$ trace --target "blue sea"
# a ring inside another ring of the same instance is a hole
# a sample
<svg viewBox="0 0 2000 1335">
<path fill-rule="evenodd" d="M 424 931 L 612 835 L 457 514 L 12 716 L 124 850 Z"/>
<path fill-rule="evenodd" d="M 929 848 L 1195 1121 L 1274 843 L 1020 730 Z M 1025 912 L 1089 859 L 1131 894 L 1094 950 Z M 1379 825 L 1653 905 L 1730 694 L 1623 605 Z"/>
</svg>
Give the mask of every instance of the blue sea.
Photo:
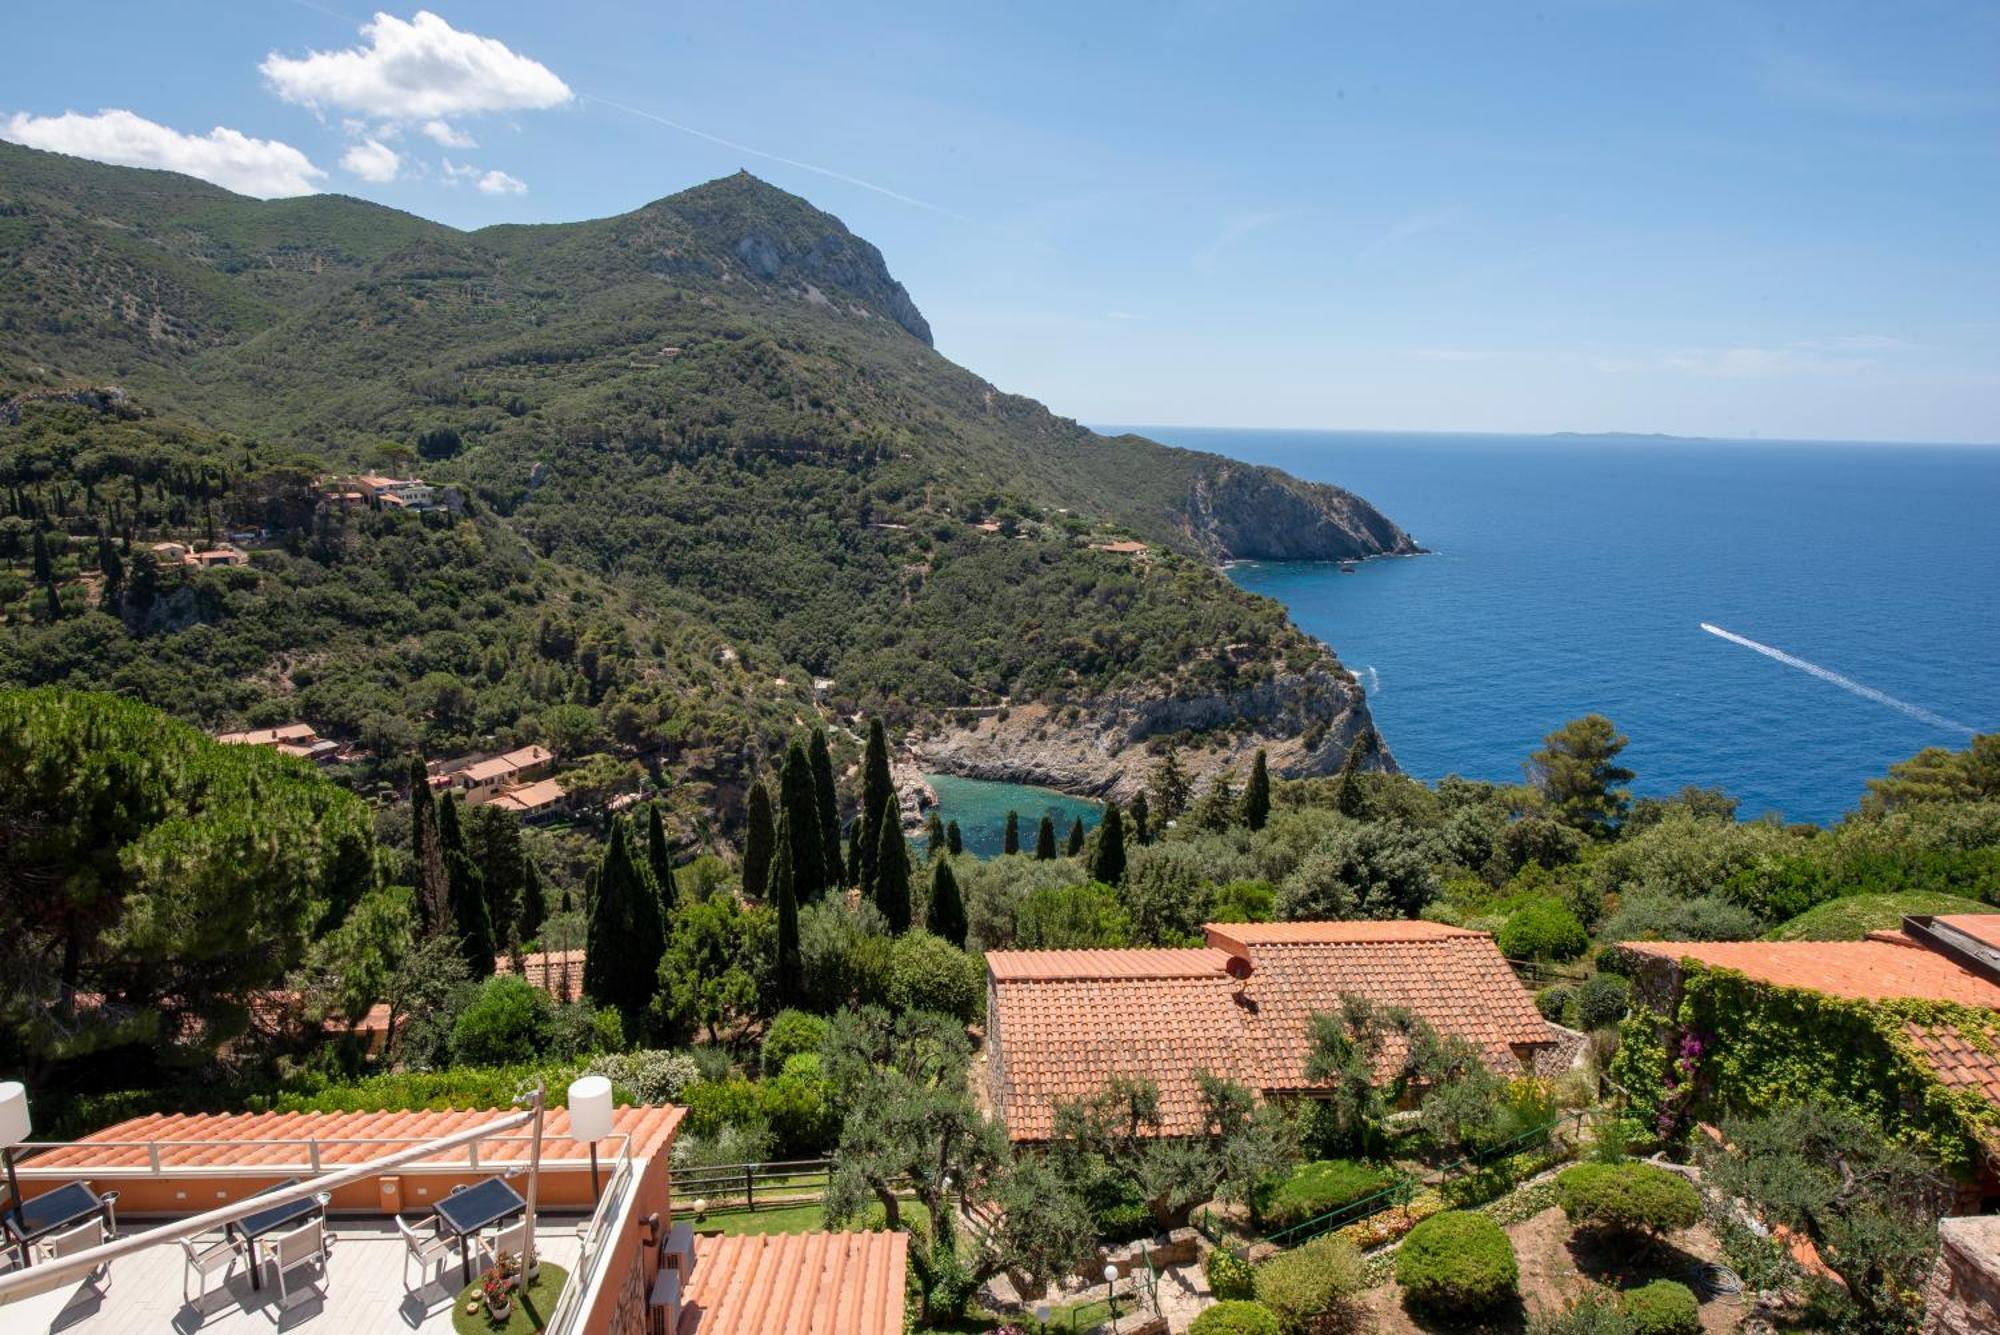
<svg viewBox="0 0 2000 1335">
<path fill-rule="evenodd" d="M 1047 813 L 1055 823 L 1059 848 L 1063 846 L 1074 822 L 1081 819 L 1087 832 L 1096 826 L 1102 810 L 1100 803 L 1045 788 L 936 774 L 925 776 L 937 795 L 940 818 L 959 822 L 964 849 L 982 858 L 1000 855 L 1004 848 L 1005 818 L 1010 810 L 1016 813 L 1022 849 L 1034 851 L 1040 819 Z"/>
<path fill-rule="evenodd" d="M 1544 733 L 1583 712 L 1603 712 L 1628 734 L 1637 792 L 1668 793 L 1688 784 L 1721 786 L 1742 800 L 1744 813 L 1829 822 L 1854 806 L 1870 777 L 1926 746 L 1964 747 L 1971 729 L 2000 729 L 2000 448 L 1606 438 L 1471 436 L 1138 427 L 1155 439 L 1265 464 L 1348 488 L 1371 500 L 1435 555 L 1363 562 L 1352 575 L 1323 564 L 1239 564 L 1230 572 L 1242 587 L 1275 598 L 1362 677 L 1379 728 L 1406 772 L 1513 781 Z M 1799 660 L 1791 664 L 1701 629 L 1705 622 Z"/>
</svg>

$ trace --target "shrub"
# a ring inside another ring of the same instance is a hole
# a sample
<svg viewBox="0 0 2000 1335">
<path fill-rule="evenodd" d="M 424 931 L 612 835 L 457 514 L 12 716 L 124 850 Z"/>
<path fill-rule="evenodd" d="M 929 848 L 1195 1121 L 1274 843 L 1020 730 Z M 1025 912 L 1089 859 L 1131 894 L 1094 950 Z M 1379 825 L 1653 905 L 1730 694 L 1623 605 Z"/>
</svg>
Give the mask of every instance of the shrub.
<svg viewBox="0 0 2000 1335">
<path fill-rule="evenodd" d="M 626 1053 L 605 1054 L 588 1063 L 587 1071 L 607 1076 L 617 1088 L 637 1103 L 658 1104 L 678 1102 L 686 1088 L 700 1078 L 696 1058 L 687 1053 L 656 1049 L 644 1049 Z"/>
<path fill-rule="evenodd" d="M 1322 1319 L 1341 1310 L 1362 1288 L 1364 1275 L 1360 1254 L 1351 1243 L 1326 1235 L 1297 1248 L 1279 1253 L 1254 1269 L 1254 1287 L 1257 1301 L 1277 1315 L 1281 1331 L 1294 1335 L 1314 1329 Z"/>
<path fill-rule="evenodd" d="M 1693 1226 L 1701 1217 L 1700 1198 L 1693 1185 L 1680 1175 L 1652 1164 L 1629 1161 L 1617 1163 L 1583 1163 L 1564 1170 L 1556 1179 L 1558 1202 L 1572 1225 L 1595 1227 L 1613 1232 L 1662 1234 Z"/>
<path fill-rule="evenodd" d="M 1254 1301 L 1232 1300 L 1221 1301 L 1197 1314 L 1189 1329 L 1189 1335 L 1280 1335 L 1281 1329 L 1277 1316 L 1270 1308 Z"/>
<path fill-rule="evenodd" d="M 1208 1254 L 1204 1267 L 1211 1294 L 1219 1300 L 1247 1299 L 1254 1294 L 1254 1272 L 1249 1263 L 1229 1247 L 1216 1245 Z"/>
<path fill-rule="evenodd" d="M 1564 1023 L 1571 1010 L 1577 994 L 1575 989 L 1565 984 L 1556 984 L 1541 990 L 1535 997 L 1535 1004 L 1543 1018 L 1555 1023 Z"/>
<path fill-rule="evenodd" d="M 1411 1231 L 1396 1254 L 1395 1277 L 1411 1305 L 1444 1314 L 1471 1314 L 1488 1311 L 1516 1297 L 1519 1269 L 1511 1241 L 1497 1223 L 1483 1215 L 1462 1211 L 1446 1211 L 1423 1221 Z"/>
<path fill-rule="evenodd" d="M 1395 1179 L 1392 1172 L 1377 1166 L 1348 1160 L 1334 1159 L 1313 1161 L 1297 1165 L 1281 1179 L 1272 1179 L 1260 1184 L 1252 1194 L 1253 1215 L 1260 1226 L 1274 1230 L 1302 1223 L 1384 1190 Z"/>
<path fill-rule="evenodd" d="M 1564 961 L 1580 957 L 1589 947 L 1589 935 L 1576 914 L 1560 901 L 1552 898 L 1536 898 L 1528 901 L 1510 915 L 1498 935 L 1498 943 L 1502 953 L 1509 958 Z"/>
<path fill-rule="evenodd" d="M 893 947 L 888 982 L 888 1001 L 897 1011 L 929 1011 L 947 1015 L 969 1024 L 978 1019 L 985 1003 L 984 970 L 973 957 L 942 939 L 919 929 L 896 939 Z"/>
<path fill-rule="evenodd" d="M 1258 880 L 1237 880 L 1218 887 L 1214 893 L 1207 921 L 1215 922 L 1268 922 L 1274 917 L 1276 892 L 1270 882 Z"/>
<path fill-rule="evenodd" d="M 689 1085 L 684 1092 L 687 1107 L 686 1130 L 701 1138 L 713 1138 L 726 1126 L 763 1128 L 766 1124 L 762 1092 L 758 1085 L 748 1080 L 733 1078 L 721 1081 L 702 1080 Z"/>
<path fill-rule="evenodd" d="M 548 1046 L 553 1032 L 554 1006 L 548 994 L 517 975 L 502 975 L 488 979 L 458 1017 L 451 1030 L 451 1053 L 456 1064 L 495 1065 L 521 1061 L 541 1054 Z"/>
<path fill-rule="evenodd" d="M 1617 1024 L 1623 1019 L 1629 1007 L 1630 987 L 1625 979 L 1615 975 L 1597 974 L 1578 987 L 1575 998 L 1577 1026 L 1587 1031 Z"/>
<path fill-rule="evenodd" d="M 1622 1294 L 1622 1307 L 1633 1335 L 1698 1335 L 1701 1329 L 1699 1305 L 1694 1294 L 1686 1285 L 1661 1278 Z"/>
<path fill-rule="evenodd" d="M 800 1010 L 786 1009 L 773 1018 L 763 1040 L 760 1055 L 762 1069 L 768 1076 L 781 1071 L 790 1057 L 802 1053 L 818 1053 L 830 1028 L 827 1019 Z"/>
<path fill-rule="evenodd" d="M 810 1053 L 796 1054 L 785 1066 L 783 1073 L 761 1085 L 761 1110 L 777 1143 L 777 1152 L 786 1156 L 816 1156 L 830 1149 L 838 1136 L 839 1124 L 830 1103 L 828 1082 L 820 1076 L 818 1055 Z"/>
<path fill-rule="evenodd" d="M 1528 1335 L 1632 1335 L 1632 1325 L 1614 1297 L 1600 1289 L 1593 1287 L 1558 1311 L 1538 1310 L 1528 1323 Z"/>
</svg>

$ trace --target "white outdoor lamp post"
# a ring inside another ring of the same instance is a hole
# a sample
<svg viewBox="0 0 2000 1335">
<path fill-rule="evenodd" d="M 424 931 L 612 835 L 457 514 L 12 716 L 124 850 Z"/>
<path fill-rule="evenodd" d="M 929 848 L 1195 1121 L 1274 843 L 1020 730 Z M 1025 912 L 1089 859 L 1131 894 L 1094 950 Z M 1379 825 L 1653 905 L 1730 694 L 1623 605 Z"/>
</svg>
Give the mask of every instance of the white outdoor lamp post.
<svg viewBox="0 0 2000 1335">
<path fill-rule="evenodd" d="M 1107 1304 L 1115 1321 L 1117 1315 L 1115 1300 L 1115 1284 L 1117 1277 L 1116 1267 L 1110 1264 L 1106 1264 L 1102 1272 L 1107 1288 Z"/>
<path fill-rule="evenodd" d="M 572 1082 L 568 1088 L 571 1137 L 589 1142 L 593 1203 L 599 1196 L 599 1171 L 597 1153 L 597 1141 L 613 1133 L 613 1086 L 607 1077 L 600 1075 L 586 1075 Z"/>
<path fill-rule="evenodd" d="M 25 1086 L 20 1081 L 0 1082 L 0 1156 L 4 1159 L 12 1209 L 18 1214 L 23 1202 L 16 1175 L 14 1152 L 16 1147 L 26 1141 L 31 1132 L 31 1122 Z"/>
</svg>

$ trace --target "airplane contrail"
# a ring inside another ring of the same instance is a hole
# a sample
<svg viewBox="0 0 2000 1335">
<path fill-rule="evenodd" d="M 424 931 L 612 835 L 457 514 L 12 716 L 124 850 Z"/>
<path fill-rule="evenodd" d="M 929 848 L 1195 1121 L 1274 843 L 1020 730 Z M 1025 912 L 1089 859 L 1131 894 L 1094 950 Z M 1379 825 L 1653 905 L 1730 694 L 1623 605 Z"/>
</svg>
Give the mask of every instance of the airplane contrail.
<svg viewBox="0 0 2000 1335">
<path fill-rule="evenodd" d="M 1974 735 L 1977 729 L 1947 718 L 1925 708 L 1900 700 L 1881 691 L 1857 682 L 1843 675 L 1780 650 L 1706 622 L 1700 622 L 1701 630 L 1800 670 L 1861 697 L 1889 707 L 1934 727 Z"/>
</svg>

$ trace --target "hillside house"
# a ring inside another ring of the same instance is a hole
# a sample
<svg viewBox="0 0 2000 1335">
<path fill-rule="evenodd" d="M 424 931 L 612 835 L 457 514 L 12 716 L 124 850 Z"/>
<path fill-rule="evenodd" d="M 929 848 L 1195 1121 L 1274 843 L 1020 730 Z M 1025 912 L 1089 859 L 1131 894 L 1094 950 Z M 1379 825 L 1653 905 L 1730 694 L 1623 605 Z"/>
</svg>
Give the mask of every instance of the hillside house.
<svg viewBox="0 0 2000 1335">
<path fill-rule="evenodd" d="M 1117 541 L 1113 542 L 1091 544 L 1093 549 L 1111 554 L 1136 556 L 1146 554 L 1149 549 L 1147 543 L 1136 541 Z"/>
<path fill-rule="evenodd" d="M 1191 1135 L 1203 1130 L 1197 1071 L 1227 1077 L 1269 1096 L 1312 1094 L 1304 1074 L 1312 1014 L 1339 1011 L 1343 994 L 1361 994 L 1380 1006 L 1404 1006 L 1442 1032 L 1476 1041 L 1496 1071 L 1529 1072 L 1535 1057 L 1559 1042 L 1489 935 L 1424 921 L 1207 924 L 1205 947 L 1190 949 L 999 951 L 987 954 L 989 1079 L 993 1105 L 1015 1141 L 1047 1140 L 1057 1104 L 1096 1094 L 1112 1074 L 1151 1080 L 1160 1093 L 1163 1135 Z M 1389 1050 L 1384 1061 L 1400 1061 L 1401 1051 Z"/>
<path fill-rule="evenodd" d="M 356 485 L 365 497 L 385 509 L 405 509 L 421 511 L 433 508 L 437 503 L 437 490 L 420 479 L 399 479 L 373 474 L 363 474 L 355 479 Z"/>
<path fill-rule="evenodd" d="M 284 754 L 310 760 L 317 764 L 331 763 L 338 756 L 339 744 L 333 740 L 320 738 L 309 723 L 297 722 L 276 727 L 220 734 L 214 739 L 221 744 L 269 747 Z"/>
<path fill-rule="evenodd" d="M 199 568 L 208 568 L 238 566 L 248 566 L 250 559 L 248 554 L 232 544 L 224 543 L 210 549 L 200 549 L 189 552 L 184 559 L 185 564 Z"/>
<path fill-rule="evenodd" d="M 1694 1116 L 1711 1117 L 1732 1109 L 1758 1111 L 1774 1101 L 1827 1099 L 1870 1107 L 1884 1127 L 1920 1130 L 1962 1181 L 1962 1209 L 2000 1207 L 2000 914 L 1906 917 L 1900 928 L 1845 942 L 1626 942 L 1617 947 L 1636 983 L 1636 999 L 1662 1018 L 1670 1051 L 1689 1036 L 1701 1050 Z"/>
<path fill-rule="evenodd" d="M 444 778 L 443 786 L 458 790 L 468 805 L 480 805 L 493 800 L 503 792 L 519 787 L 541 776 L 554 761 L 553 753 L 540 745 L 532 744 L 503 753 L 448 762 L 439 768 L 434 778 Z"/>
</svg>

